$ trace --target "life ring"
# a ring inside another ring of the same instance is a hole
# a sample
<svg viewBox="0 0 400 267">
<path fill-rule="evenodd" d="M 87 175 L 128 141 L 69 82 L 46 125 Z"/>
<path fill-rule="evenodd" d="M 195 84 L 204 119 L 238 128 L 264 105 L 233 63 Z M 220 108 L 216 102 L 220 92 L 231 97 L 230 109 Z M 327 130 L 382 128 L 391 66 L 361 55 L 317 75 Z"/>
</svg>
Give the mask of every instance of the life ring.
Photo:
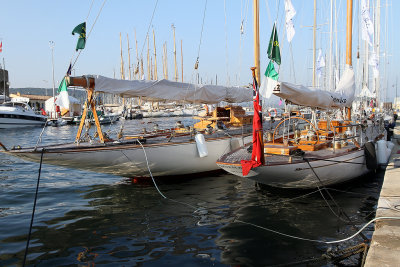
<svg viewBox="0 0 400 267">
<path fill-rule="evenodd" d="M 272 116 L 275 117 L 277 116 L 277 112 L 276 108 L 273 108 L 272 110 L 274 113 Z M 268 113 L 269 117 L 271 117 L 271 112 L 269 110 Z"/>
</svg>

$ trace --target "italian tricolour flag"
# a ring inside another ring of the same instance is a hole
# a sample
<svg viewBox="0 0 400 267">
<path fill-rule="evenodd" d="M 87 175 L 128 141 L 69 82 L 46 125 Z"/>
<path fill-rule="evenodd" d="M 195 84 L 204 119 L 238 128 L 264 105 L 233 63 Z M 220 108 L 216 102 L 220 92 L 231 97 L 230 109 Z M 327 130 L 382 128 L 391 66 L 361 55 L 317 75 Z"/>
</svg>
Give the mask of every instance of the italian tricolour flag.
<svg viewBox="0 0 400 267">
<path fill-rule="evenodd" d="M 63 115 L 69 111 L 70 102 L 69 101 L 69 97 L 67 89 L 67 85 L 68 86 L 66 81 L 65 78 L 64 78 L 60 84 L 57 93 L 60 93 L 59 94 L 56 99 L 55 104 L 59 106 L 60 106 L 62 115 Z"/>
<path fill-rule="evenodd" d="M 270 98 L 273 92 L 273 90 L 277 84 L 278 76 L 279 76 L 277 72 L 275 70 L 273 61 L 270 61 L 264 75 L 265 75 L 262 80 L 259 92 L 262 97 L 266 98 Z"/>
</svg>

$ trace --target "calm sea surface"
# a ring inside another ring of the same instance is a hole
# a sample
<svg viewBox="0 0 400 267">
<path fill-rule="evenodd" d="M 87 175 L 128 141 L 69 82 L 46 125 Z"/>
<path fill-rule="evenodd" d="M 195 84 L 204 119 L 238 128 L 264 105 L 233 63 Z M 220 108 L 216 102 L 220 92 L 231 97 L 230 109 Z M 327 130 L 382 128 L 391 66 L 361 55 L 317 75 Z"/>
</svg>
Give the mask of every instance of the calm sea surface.
<svg viewBox="0 0 400 267">
<path fill-rule="evenodd" d="M 325 240 L 336 240 L 349 236 L 356 231 L 351 225 L 337 218 L 329 209 L 319 192 L 309 191 L 280 190 L 255 186 L 254 182 L 223 173 L 201 177 L 189 177 L 175 181 L 156 180 L 160 189 L 169 199 L 163 199 L 151 183 L 137 184 L 131 179 L 46 165 L 43 164 L 37 205 L 28 255 L 28 264 L 40 266 L 212 266 L 263 266 L 283 264 L 319 257 L 329 249 L 335 249 L 339 247 L 290 238 L 254 226 L 259 226 L 302 238 Z M 33 205 L 39 164 L 0 154 L 0 266 L 17 266 L 22 264 Z M 329 192 L 359 228 L 373 218 L 382 180 L 382 173 L 362 177 L 352 182 L 334 188 Z M 40 133 L 40 128 L 0 130 L 0 141 L 9 148 L 15 145 L 34 146 Z M 78 126 L 46 127 L 43 137 L 43 143 L 59 143 L 73 140 Z M 164 118 L 125 122 L 127 129 L 151 129 L 156 122 L 160 128 L 175 124 L 176 118 Z M 338 246 L 343 248 L 360 243 L 362 239 L 358 237 Z M 356 266 L 358 257 L 354 257 L 344 263 L 349 266 Z M 118 130 L 122 122 L 110 126 L 105 126 L 105 130 Z M 369 226 L 363 233 L 371 238 L 373 226 Z M 183 124 L 188 124 L 192 119 L 182 119 Z M 314 265 L 334 265 L 321 262 Z"/>
</svg>

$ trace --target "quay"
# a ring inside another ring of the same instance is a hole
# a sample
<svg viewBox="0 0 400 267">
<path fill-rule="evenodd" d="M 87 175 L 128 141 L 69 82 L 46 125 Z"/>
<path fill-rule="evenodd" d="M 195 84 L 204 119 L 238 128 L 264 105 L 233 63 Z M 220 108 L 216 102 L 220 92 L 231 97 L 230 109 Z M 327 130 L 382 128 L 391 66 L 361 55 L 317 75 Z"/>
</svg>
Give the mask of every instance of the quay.
<svg viewBox="0 0 400 267">
<path fill-rule="evenodd" d="M 400 220 L 376 220 L 375 229 L 369 250 L 364 267 L 387 266 L 400 266 Z M 392 140 L 395 145 L 391 153 L 384 177 L 384 180 L 381 191 L 376 212 L 376 217 L 400 217 L 400 125 L 398 124 L 394 130 L 394 134 Z"/>
</svg>

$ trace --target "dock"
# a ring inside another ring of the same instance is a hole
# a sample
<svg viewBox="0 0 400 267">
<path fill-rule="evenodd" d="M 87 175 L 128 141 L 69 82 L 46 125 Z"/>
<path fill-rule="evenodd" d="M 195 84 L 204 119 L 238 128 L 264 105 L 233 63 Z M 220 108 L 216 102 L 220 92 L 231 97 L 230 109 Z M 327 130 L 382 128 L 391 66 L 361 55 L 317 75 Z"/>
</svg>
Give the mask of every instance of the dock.
<svg viewBox="0 0 400 267">
<path fill-rule="evenodd" d="M 400 266 L 400 220 L 377 220 L 370 247 L 364 266 L 368 267 L 377 266 Z M 400 217 L 400 123 L 397 122 L 392 140 L 395 145 L 391 153 L 384 177 L 384 180 L 381 191 L 376 212 L 376 218 L 381 217 Z"/>
</svg>

